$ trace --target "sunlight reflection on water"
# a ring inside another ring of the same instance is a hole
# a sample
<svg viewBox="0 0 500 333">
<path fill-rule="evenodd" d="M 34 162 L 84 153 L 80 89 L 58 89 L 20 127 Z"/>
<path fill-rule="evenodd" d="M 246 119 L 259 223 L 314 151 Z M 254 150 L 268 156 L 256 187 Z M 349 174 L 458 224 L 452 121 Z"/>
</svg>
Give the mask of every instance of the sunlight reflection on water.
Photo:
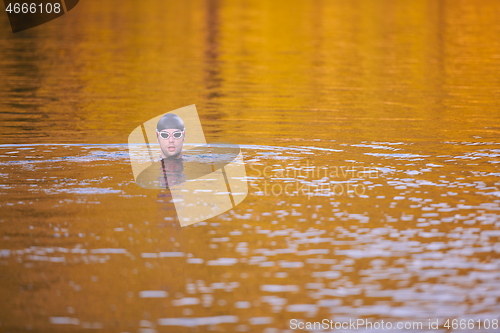
<svg viewBox="0 0 500 333">
<path fill-rule="evenodd" d="M 6 230 L 4 240 L 22 242 L 25 237 L 33 237 L 48 245 L 15 246 L 0 250 L 1 263 L 8 266 L 21 265 L 27 270 L 43 265 L 110 265 L 134 275 L 138 264 L 163 276 L 170 271 L 161 268 L 178 267 L 179 282 L 184 281 L 184 287 L 152 289 L 124 285 L 115 289 L 130 299 L 162 300 L 181 311 L 169 318 L 159 315 L 147 327 L 165 326 L 188 327 L 224 324 L 259 326 L 274 325 L 273 317 L 262 316 L 262 306 L 272 312 L 307 318 L 330 317 L 340 319 L 371 316 L 396 319 L 443 318 L 460 315 L 469 318 L 494 318 L 498 307 L 500 268 L 499 215 L 498 184 L 496 178 L 497 144 L 473 145 L 462 143 L 441 143 L 450 146 L 448 154 L 437 156 L 419 148 L 418 155 L 411 144 L 398 145 L 398 154 L 375 154 L 372 150 L 393 149 L 391 143 L 365 143 L 345 145 L 330 143 L 330 149 L 318 149 L 312 157 L 302 153 L 314 150 L 312 146 L 241 146 L 245 153 L 251 191 L 249 198 L 235 209 L 210 222 L 203 222 L 181 231 L 168 223 L 170 216 L 160 222 L 124 224 L 119 219 L 91 230 L 85 226 L 58 219 L 48 226 L 27 218 L 16 227 L 16 232 Z M 45 193 L 44 206 L 64 209 L 65 205 L 108 205 L 107 211 L 118 213 L 122 205 L 134 205 L 135 199 L 144 197 L 157 202 L 154 194 L 137 188 L 131 179 L 125 145 L 44 145 L 44 151 L 17 150 L 15 154 L 7 154 L 14 147 L 0 146 L 1 176 L 11 184 L 1 188 L 6 197 L 1 204 L 13 211 L 37 206 L 37 192 Z M 313 186 L 325 185 L 321 194 L 293 193 L 286 197 L 259 190 L 266 181 L 275 188 L 296 182 Z M 50 324 L 100 327 L 106 323 L 77 317 L 59 317 L 54 312 Z M 364 194 L 334 192 L 330 184 L 364 184 Z M 90 284 L 80 278 L 78 283 L 69 282 L 69 289 L 89 298 Z M 201 278 L 218 267 L 228 271 L 221 280 Z M 223 307 L 228 316 L 199 316 L 212 307 Z M 102 288 L 111 283 L 110 277 L 94 271 Z M 481 164 L 481 170 L 466 171 L 469 158 Z M 32 281 L 21 287 L 29 294 L 37 291 Z M 358 174 L 366 166 L 381 171 L 376 174 Z M 161 226 L 175 232 L 175 236 L 153 230 Z M 21 162 L 27 158 L 36 159 L 25 171 Z M 92 163 L 92 169 L 82 169 L 78 163 Z M 38 178 L 26 178 L 26 172 L 36 172 Z M 162 286 L 147 281 L 144 286 Z M 258 211 L 253 208 L 256 202 L 261 202 Z M 120 249 L 113 244 L 128 244 Z M 123 201 L 117 207 L 108 204 Z M 244 292 L 251 286 L 252 294 Z"/>
</svg>

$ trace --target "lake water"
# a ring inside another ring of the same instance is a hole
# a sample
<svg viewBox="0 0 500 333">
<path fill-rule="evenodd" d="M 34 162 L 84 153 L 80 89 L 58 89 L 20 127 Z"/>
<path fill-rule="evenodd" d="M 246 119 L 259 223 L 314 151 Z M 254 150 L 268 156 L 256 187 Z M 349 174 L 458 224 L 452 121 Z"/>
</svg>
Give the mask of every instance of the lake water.
<svg viewBox="0 0 500 333">
<path fill-rule="evenodd" d="M 500 320 L 500 75 L 500 2 L 496 1 L 207 1 L 105 1 L 82 1 L 71 12 L 40 27 L 13 34 L 6 15 L 0 15 L 0 331 L 70 332 L 96 328 L 106 332 L 293 332 L 290 320 L 347 322 L 362 319 L 374 322 L 424 323 L 422 328 L 392 328 L 396 332 L 444 332 L 446 319 L 473 320 L 474 325 L 460 332 L 494 332 L 483 325 Z M 180 228 L 169 191 L 143 189 L 134 183 L 127 147 L 128 134 L 142 123 L 165 112 L 196 103 L 207 140 L 239 144 L 246 166 L 250 194 L 238 207 L 207 221 Z M 439 330 L 429 330 L 428 320 L 439 321 Z M 377 330 L 359 326 L 360 333 Z"/>
</svg>

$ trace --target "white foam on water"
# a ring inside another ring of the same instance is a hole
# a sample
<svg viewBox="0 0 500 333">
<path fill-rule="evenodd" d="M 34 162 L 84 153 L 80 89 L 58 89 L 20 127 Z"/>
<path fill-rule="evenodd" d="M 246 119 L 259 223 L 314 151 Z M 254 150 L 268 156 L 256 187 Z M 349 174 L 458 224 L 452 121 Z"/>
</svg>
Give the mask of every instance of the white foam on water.
<svg viewBox="0 0 500 333">
<path fill-rule="evenodd" d="M 166 291 L 158 290 L 145 290 L 139 292 L 139 297 L 142 298 L 164 298 L 168 297 L 168 293 Z"/>
<path fill-rule="evenodd" d="M 224 316 L 202 317 L 197 317 L 189 318 L 191 317 L 179 318 L 162 318 L 158 319 L 158 325 L 163 326 L 179 326 L 190 327 L 210 325 L 216 325 L 226 323 L 234 323 L 238 322 L 238 317 L 231 315 L 222 315 Z"/>
</svg>

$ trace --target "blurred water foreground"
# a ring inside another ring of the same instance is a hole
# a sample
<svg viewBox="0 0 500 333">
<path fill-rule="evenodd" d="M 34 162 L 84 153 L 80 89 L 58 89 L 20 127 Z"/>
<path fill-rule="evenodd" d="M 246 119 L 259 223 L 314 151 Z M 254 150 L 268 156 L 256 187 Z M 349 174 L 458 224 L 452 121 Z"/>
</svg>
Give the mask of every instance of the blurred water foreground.
<svg viewBox="0 0 500 333">
<path fill-rule="evenodd" d="M 0 331 L 70 332 L 96 328 L 106 332 L 291 332 L 298 322 L 365 320 L 422 323 L 422 328 L 392 328 L 396 331 L 429 331 L 428 322 L 438 320 L 442 332 L 448 319 L 473 321 L 464 331 L 493 332 L 500 313 L 500 171 L 500 114 L 497 107 L 500 88 L 500 2 L 494 1 L 219 1 L 180 2 L 153 0 L 145 2 L 81 2 L 71 12 L 40 27 L 13 34 L 6 15 L 0 15 L 0 293 Z M 134 183 L 126 142 L 128 134 L 141 123 L 164 112 L 196 103 L 208 142 L 231 142 L 239 145 L 245 160 L 250 192 L 243 202 L 222 215 L 181 229 L 169 191 L 143 189 Z"/>
</svg>

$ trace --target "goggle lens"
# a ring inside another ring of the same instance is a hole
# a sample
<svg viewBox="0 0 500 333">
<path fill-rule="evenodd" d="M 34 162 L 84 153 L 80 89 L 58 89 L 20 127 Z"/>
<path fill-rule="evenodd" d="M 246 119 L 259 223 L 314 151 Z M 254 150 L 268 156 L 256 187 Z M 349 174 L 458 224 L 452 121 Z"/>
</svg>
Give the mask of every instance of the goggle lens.
<svg viewBox="0 0 500 333">
<path fill-rule="evenodd" d="M 182 137 L 183 133 L 184 132 L 178 131 L 177 131 L 172 134 L 172 136 L 176 139 L 180 139 Z M 160 136 L 164 139 L 169 139 L 170 135 L 170 133 L 166 132 L 160 132 Z"/>
</svg>

